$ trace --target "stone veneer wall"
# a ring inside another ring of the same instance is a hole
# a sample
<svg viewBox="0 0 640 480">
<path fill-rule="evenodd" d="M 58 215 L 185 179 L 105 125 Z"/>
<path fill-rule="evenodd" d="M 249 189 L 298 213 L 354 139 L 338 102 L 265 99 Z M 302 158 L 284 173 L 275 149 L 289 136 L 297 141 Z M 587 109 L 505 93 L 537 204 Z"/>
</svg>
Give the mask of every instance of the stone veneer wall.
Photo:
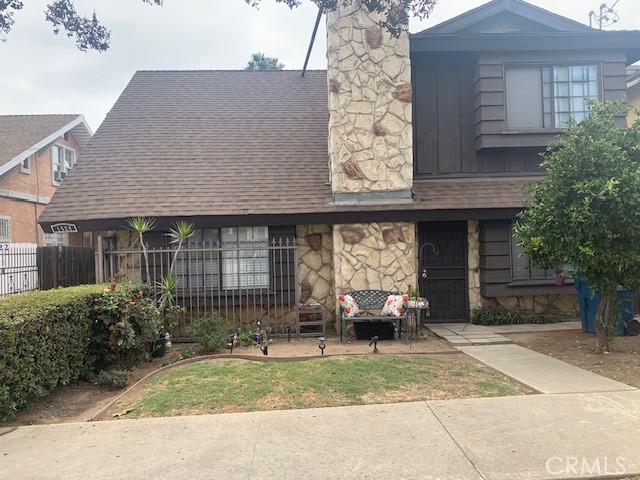
<svg viewBox="0 0 640 480">
<path fill-rule="evenodd" d="M 579 313 L 579 307 L 577 295 L 565 294 L 548 294 L 546 295 L 507 296 L 491 298 L 483 297 L 483 304 L 486 306 L 493 306 L 500 305 L 508 309 L 513 309 L 517 307 L 537 313 L 549 312 L 556 313 Z"/>
<path fill-rule="evenodd" d="M 366 289 L 378 289 L 390 291 L 406 291 L 409 284 L 414 285 L 416 280 L 416 233 L 415 224 L 400 222 L 398 223 L 378 223 L 334 225 L 333 234 L 335 283 L 337 292 Z"/>
<path fill-rule="evenodd" d="M 296 230 L 298 257 L 298 279 L 299 297 L 301 303 L 320 303 L 326 311 L 327 317 L 327 323 L 333 323 L 335 319 L 335 296 L 333 262 L 333 242 L 331 225 L 297 225 Z"/>
<path fill-rule="evenodd" d="M 479 222 L 475 220 L 469 220 L 467 224 L 468 226 L 468 262 L 469 306 L 471 314 L 471 318 L 473 318 L 473 312 L 483 307 L 483 299 L 480 292 L 480 267 L 479 269 L 480 258 Z"/>
<path fill-rule="evenodd" d="M 327 12 L 327 46 L 329 102 L 329 151 L 332 192 L 337 193 L 347 193 L 409 191 L 413 183 L 413 167 L 411 109 L 412 96 L 410 74 L 409 41 L 407 31 L 403 32 L 399 38 L 394 38 L 377 24 L 379 16 L 366 11 L 359 0 L 354 0 L 349 6 L 343 6 L 339 1 L 337 11 Z"/>
</svg>

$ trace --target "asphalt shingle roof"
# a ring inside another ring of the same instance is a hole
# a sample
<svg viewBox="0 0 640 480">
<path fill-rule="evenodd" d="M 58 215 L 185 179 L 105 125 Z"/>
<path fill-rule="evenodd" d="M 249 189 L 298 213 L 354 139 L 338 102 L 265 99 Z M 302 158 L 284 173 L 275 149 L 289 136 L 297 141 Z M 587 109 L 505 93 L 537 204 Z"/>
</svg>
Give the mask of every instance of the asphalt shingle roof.
<svg viewBox="0 0 640 480">
<path fill-rule="evenodd" d="M 79 117 L 77 114 L 65 114 L 61 115 L 0 115 L 0 166 L 4 165 L 15 157 L 38 143 Z"/>
<path fill-rule="evenodd" d="M 303 78 L 298 71 L 142 71 L 136 73 L 90 142 L 77 164 L 59 188 L 40 219 L 43 224 L 70 221 L 121 219 L 136 216 L 173 217 L 304 214 L 356 211 L 434 210 L 520 207 L 520 179 L 448 181 L 417 181 L 413 187 L 416 195 L 411 205 L 341 206 L 333 204 L 329 181 L 327 143 L 328 121 L 326 71 L 308 71 Z"/>
</svg>

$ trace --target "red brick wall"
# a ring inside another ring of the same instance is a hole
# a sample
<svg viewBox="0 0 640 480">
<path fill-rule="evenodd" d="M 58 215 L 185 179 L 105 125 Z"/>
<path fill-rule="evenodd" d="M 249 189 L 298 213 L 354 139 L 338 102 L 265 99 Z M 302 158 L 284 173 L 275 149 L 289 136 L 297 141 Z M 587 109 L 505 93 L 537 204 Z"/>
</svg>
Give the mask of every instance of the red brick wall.
<svg viewBox="0 0 640 480">
<path fill-rule="evenodd" d="M 21 173 L 19 165 L 0 177 L 0 189 L 8 190 L 33 195 L 37 195 L 50 198 L 54 194 L 57 187 L 53 184 L 52 165 L 52 147 L 30 155 L 30 174 Z M 33 243 L 42 244 L 43 231 L 35 222 L 46 206 L 41 204 L 37 205 L 33 202 L 14 199 L 4 197 L 0 197 L 0 215 L 11 217 L 12 243 Z M 67 146 L 75 150 L 76 161 L 81 154 L 81 150 L 73 135 L 69 134 L 67 142 L 61 136 L 54 144 Z M 75 235 L 70 235 L 70 244 L 81 244 L 81 236 L 71 239 Z"/>
</svg>

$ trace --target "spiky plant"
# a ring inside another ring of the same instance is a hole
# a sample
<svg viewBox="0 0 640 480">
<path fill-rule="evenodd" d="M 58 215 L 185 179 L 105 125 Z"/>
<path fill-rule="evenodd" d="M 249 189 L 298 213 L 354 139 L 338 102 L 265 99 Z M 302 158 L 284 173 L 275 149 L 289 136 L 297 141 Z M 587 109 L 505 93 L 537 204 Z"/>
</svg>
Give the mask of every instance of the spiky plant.
<svg viewBox="0 0 640 480">
<path fill-rule="evenodd" d="M 140 244 L 145 261 L 147 283 L 150 283 L 150 277 L 148 255 L 143 236 L 147 232 L 152 230 L 155 226 L 155 219 L 143 217 L 137 217 L 126 220 L 129 227 L 135 234 L 132 238 L 132 245 Z"/>
</svg>

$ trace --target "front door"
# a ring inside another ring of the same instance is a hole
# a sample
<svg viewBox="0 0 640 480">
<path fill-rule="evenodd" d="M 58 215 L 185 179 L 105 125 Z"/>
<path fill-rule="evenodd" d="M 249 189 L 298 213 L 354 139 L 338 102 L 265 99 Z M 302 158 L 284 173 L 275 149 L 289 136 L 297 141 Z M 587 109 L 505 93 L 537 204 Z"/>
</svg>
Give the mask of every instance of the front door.
<svg viewBox="0 0 640 480">
<path fill-rule="evenodd" d="M 467 266 L 467 222 L 427 222 L 419 224 L 418 230 L 419 238 L 419 265 L 420 293 L 429 300 L 431 315 L 425 320 L 429 323 L 448 322 L 469 322 Z"/>
</svg>

